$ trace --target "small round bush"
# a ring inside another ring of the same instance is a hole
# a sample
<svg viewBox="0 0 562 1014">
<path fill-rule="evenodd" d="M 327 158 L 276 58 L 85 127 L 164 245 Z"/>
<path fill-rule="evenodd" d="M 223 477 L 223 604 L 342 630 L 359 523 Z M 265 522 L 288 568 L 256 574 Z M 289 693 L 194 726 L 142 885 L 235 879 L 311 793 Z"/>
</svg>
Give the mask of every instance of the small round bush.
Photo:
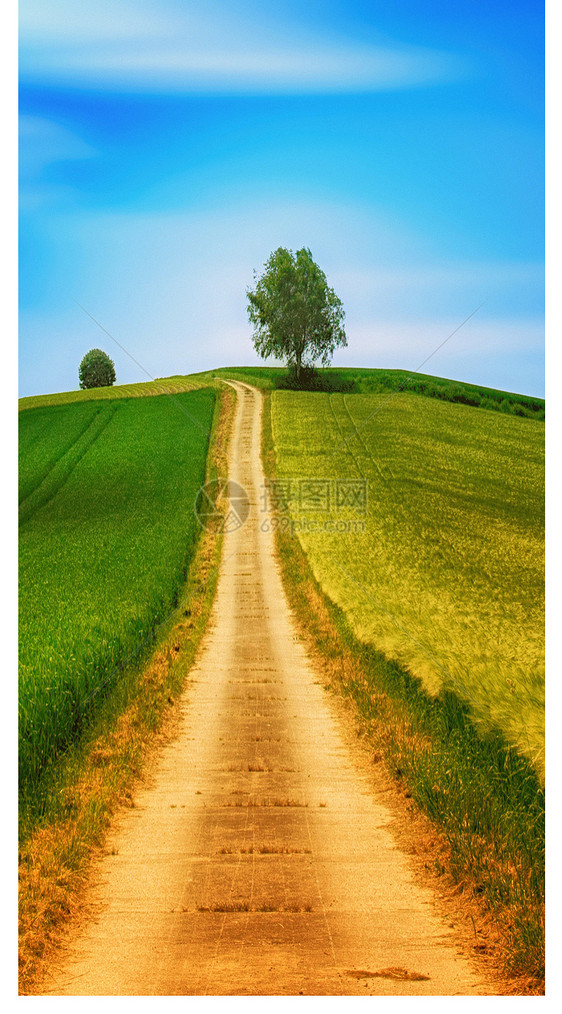
<svg viewBox="0 0 562 1014">
<path fill-rule="evenodd" d="M 81 362 L 79 369 L 79 381 L 81 389 L 87 389 L 114 385 L 116 377 L 114 363 L 105 352 L 99 349 L 91 349 L 84 357 Z"/>
</svg>

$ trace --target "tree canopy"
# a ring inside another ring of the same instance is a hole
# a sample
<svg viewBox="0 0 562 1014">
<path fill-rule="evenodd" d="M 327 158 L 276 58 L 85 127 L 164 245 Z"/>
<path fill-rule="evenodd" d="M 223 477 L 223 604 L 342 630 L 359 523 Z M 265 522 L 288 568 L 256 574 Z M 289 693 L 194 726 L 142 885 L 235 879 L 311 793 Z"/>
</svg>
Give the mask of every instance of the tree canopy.
<svg viewBox="0 0 562 1014">
<path fill-rule="evenodd" d="M 114 385 L 116 377 L 114 364 L 107 354 L 101 350 L 96 348 L 89 351 L 83 358 L 80 364 L 79 371 L 79 381 L 81 389 L 87 389 Z"/>
<path fill-rule="evenodd" d="M 325 274 L 314 261 L 309 249 L 304 248 L 295 252 L 280 247 L 273 252 L 264 266 L 264 271 L 259 279 L 254 271 L 255 287 L 247 290 L 249 320 L 254 327 L 253 340 L 255 349 L 262 358 L 274 356 L 294 366 L 298 381 L 303 366 L 312 366 L 318 359 L 324 367 L 329 363 L 336 347 L 348 346 L 343 323 L 345 315 L 341 301 L 327 283 Z"/>
</svg>

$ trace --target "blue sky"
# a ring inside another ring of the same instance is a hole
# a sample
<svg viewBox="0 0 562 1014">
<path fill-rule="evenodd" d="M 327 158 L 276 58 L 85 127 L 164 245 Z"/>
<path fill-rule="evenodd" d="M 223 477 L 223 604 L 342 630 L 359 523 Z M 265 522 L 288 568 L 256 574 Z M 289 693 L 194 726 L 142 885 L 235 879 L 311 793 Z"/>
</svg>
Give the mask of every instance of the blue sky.
<svg viewBox="0 0 562 1014">
<path fill-rule="evenodd" d="M 454 0 L 255 2 L 248 0 L 20 0 L 20 395 L 76 388 L 78 363 L 89 347 L 103 347 L 115 361 L 118 383 L 146 379 L 146 374 L 83 313 L 80 303 L 155 377 L 228 365 L 257 363 L 245 310 L 245 290 L 274 248 L 308 246 L 344 303 L 349 346 L 335 355 L 334 364 L 415 369 L 477 307 L 482 307 L 425 366 L 423 371 L 536 395 L 544 394 L 543 319 L 543 14 L 541 4 L 528 0 L 482 3 Z"/>
</svg>

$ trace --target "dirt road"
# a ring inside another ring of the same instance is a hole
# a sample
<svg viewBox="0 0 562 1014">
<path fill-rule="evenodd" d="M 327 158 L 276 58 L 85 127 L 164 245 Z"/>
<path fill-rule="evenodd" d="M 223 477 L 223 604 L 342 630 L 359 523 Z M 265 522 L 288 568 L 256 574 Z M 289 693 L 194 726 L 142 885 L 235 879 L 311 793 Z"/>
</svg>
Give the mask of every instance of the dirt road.
<svg viewBox="0 0 562 1014">
<path fill-rule="evenodd" d="M 338 718 L 338 711 L 307 658 L 288 610 L 275 558 L 272 536 L 259 531 L 262 472 L 260 456 L 261 395 L 238 384 L 238 403 L 231 449 L 231 477 L 247 489 L 252 509 L 246 524 L 225 536 L 220 578 L 211 623 L 181 703 L 180 733 L 162 752 L 149 783 L 137 793 L 136 806 L 121 817 L 109 841 L 115 851 L 101 860 L 99 882 L 91 890 L 96 915 L 72 944 L 63 963 L 45 988 L 54 995 L 439 995 L 490 994 L 492 990 L 459 953 L 451 932 L 438 914 L 431 891 L 419 884 L 391 832 L 391 814 L 374 791 Z"/>
</svg>

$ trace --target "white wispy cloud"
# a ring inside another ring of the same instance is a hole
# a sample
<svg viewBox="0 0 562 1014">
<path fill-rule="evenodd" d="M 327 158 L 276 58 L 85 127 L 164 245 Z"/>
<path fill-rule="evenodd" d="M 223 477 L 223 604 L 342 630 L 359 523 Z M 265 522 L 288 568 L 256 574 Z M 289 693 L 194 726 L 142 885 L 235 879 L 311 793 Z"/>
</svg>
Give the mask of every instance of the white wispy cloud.
<svg viewBox="0 0 562 1014">
<path fill-rule="evenodd" d="M 34 211 L 48 203 L 69 195 L 69 188 L 44 182 L 45 170 L 52 164 L 60 161 L 89 159 L 97 155 L 96 149 L 82 139 L 79 135 L 52 119 L 27 115 L 21 115 L 19 119 L 19 205 L 21 211 Z"/>
<path fill-rule="evenodd" d="M 304 29 L 297 21 L 278 16 L 266 5 L 233 4 L 213 0 L 203 3 L 140 2 L 133 5 L 122 0 L 73 3 L 68 0 L 22 0 L 20 22 L 20 72 L 24 79 L 53 80 L 101 88 L 168 90 L 189 92 L 268 93 L 371 91 L 418 86 L 457 76 L 461 70 L 459 61 L 449 54 L 390 42 L 363 44 Z"/>
<path fill-rule="evenodd" d="M 381 316 L 387 319 L 399 318 L 408 319 L 427 312 L 428 307 L 441 307 L 448 311 L 457 307 L 460 314 L 465 306 L 468 311 L 481 303 L 486 304 L 493 316 L 506 312 L 514 317 L 533 302 L 538 313 L 542 312 L 542 295 L 544 284 L 544 265 L 537 262 L 499 261 L 442 261 L 428 252 L 421 264 L 416 255 L 405 261 L 398 258 L 385 264 L 376 262 L 348 265 L 337 271 L 335 279 L 339 290 L 348 302 L 366 318 Z"/>
<path fill-rule="evenodd" d="M 133 2 L 125 0 L 83 0 L 79 3 L 74 0 L 19 0 L 19 27 L 22 44 L 39 46 L 71 44 L 96 43 L 113 40 L 142 39 L 165 30 L 162 17 L 162 9 L 167 7 L 165 2 L 158 5 L 140 0 Z"/>
<path fill-rule="evenodd" d="M 96 150 L 76 134 L 52 119 L 24 114 L 19 117 L 19 155 L 20 177 L 34 176 L 49 163 L 66 159 L 77 159 L 90 158 L 96 154 Z"/>
</svg>

